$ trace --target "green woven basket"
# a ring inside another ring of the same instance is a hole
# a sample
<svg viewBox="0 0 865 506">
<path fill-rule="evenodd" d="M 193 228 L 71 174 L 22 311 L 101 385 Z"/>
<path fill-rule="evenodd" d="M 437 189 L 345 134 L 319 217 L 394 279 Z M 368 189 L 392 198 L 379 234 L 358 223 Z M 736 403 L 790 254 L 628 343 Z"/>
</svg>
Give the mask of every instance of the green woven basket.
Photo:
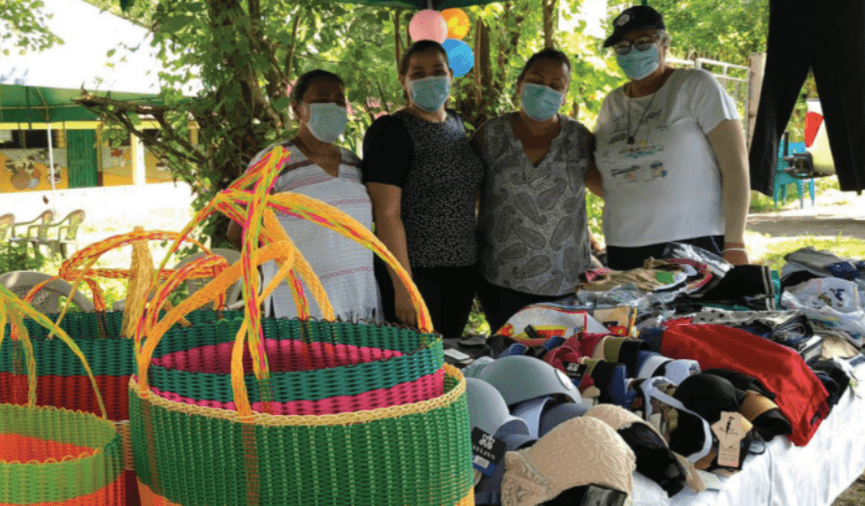
<svg viewBox="0 0 865 506">
<path fill-rule="evenodd" d="M 130 385 L 131 434 L 138 480 L 154 494 L 174 504 L 206 506 L 231 504 L 306 505 L 456 505 L 467 496 L 473 485 L 469 423 L 464 380 L 458 370 L 448 367 L 444 395 L 440 398 L 415 404 L 365 412 L 366 419 L 356 414 L 299 417 L 259 415 L 250 423 L 242 423 L 234 412 L 189 406 L 150 395 L 143 399 L 134 380 Z"/>
</svg>

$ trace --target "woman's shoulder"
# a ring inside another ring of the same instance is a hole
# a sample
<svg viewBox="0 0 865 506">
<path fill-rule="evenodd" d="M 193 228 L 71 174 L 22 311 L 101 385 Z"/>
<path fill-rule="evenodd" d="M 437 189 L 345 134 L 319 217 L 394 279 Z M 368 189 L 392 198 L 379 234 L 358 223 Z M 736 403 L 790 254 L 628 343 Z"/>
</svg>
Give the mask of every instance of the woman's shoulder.
<svg viewBox="0 0 865 506">
<path fill-rule="evenodd" d="M 340 146 L 339 148 L 341 155 L 342 163 L 347 165 L 359 167 L 361 163 L 361 159 L 352 151 L 346 148 Z"/>
<path fill-rule="evenodd" d="M 403 135 L 408 134 L 403 120 L 399 117 L 403 114 L 403 111 L 397 111 L 392 114 L 385 114 L 380 116 L 374 120 L 368 129 L 366 135 L 379 136 L 386 136 Z"/>
<path fill-rule="evenodd" d="M 563 127 L 565 128 L 567 133 L 572 136 L 576 136 L 583 137 L 587 135 L 591 135 L 591 131 L 581 122 L 577 119 L 566 116 L 560 114 L 560 119 L 563 123 Z"/>
<path fill-rule="evenodd" d="M 500 137 L 504 136 L 509 126 L 509 118 L 512 113 L 506 113 L 486 120 L 479 128 L 483 131 L 485 136 Z"/>
<path fill-rule="evenodd" d="M 680 87 L 686 86 L 693 87 L 697 87 L 709 85 L 713 87 L 718 87 L 719 84 L 716 78 L 708 70 L 693 68 L 679 68 L 674 71 L 671 77 L 676 77 L 676 82 L 678 82 Z"/>
<path fill-rule="evenodd" d="M 281 147 L 289 152 L 289 164 L 295 162 L 299 158 L 305 158 L 305 157 L 290 139 L 282 141 L 276 142 L 259 151 L 248 164 L 247 169 L 248 170 L 254 165 L 263 159 L 265 155 L 272 151 L 276 147 Z"/>
</svg>

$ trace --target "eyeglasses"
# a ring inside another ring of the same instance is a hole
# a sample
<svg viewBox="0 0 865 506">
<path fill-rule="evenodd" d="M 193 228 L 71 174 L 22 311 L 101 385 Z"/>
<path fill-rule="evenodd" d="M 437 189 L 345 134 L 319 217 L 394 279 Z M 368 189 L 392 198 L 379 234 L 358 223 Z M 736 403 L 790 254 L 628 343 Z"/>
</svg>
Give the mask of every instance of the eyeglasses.
<svg viewBox="0 0 865 506">
<path fill-rule="evenodd" d="M 631 52 L 633 46 L 639 51 L 644 51 L 649 49 L 652 44 L 660 40 L 660 36 L 656 35 L 648 35 L 639 37 L 632 41 L 624 40 L 613 45 L 613 48 L 618 55 L 625 55 Z"/>
</svg>

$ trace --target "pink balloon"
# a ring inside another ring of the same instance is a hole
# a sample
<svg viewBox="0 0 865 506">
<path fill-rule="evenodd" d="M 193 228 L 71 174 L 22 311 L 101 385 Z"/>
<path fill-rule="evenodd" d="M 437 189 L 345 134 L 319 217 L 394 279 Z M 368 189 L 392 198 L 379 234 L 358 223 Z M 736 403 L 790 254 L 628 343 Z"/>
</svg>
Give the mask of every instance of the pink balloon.
<svg viewBox="0 0 865 506">
<path fill-rule="evenodd" d="M 432 40 L 438 42 L 439 44 L 443 43 L 447 36 L 448 30 L 447 22 L 441 14 L 434 10 L 423 10 L 416 13 L 410 22 L 409 31 L 411 37 L 414 41 L 425 40 Z"/>
</svg>

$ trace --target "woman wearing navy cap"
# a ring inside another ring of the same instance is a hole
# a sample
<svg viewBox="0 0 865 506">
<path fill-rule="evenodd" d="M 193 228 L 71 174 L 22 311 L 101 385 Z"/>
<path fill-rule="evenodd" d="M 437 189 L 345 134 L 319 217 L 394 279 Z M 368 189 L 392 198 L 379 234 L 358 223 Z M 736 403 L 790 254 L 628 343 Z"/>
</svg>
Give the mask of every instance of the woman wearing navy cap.
<svg viewBox="0 0 865 506">
<path fill-rule="evenodd" d="M 662 255 L 666 243 L 675 241 L 690 243 L 721 255 L 732 264 L 748 264 L 743 237 L 750 198 L 748 160 L 744 136 L 735 102 L 711 74 L 701 69 L 675 69 L 667 66 L 665 59 L 671 38 L 665 31 L 662 16 L 649 6 L 634 6 L 623 11 L 613 22 L 614 32 L 603 45 L 614 49 L 618 64 L 630 81 L 605 97 L 596 126 L 596 163 L 602 177 L 605 203 L 603 224 L 610 268 L 621 270 L 641 267 L 645 259 Z"/>
</svg>

